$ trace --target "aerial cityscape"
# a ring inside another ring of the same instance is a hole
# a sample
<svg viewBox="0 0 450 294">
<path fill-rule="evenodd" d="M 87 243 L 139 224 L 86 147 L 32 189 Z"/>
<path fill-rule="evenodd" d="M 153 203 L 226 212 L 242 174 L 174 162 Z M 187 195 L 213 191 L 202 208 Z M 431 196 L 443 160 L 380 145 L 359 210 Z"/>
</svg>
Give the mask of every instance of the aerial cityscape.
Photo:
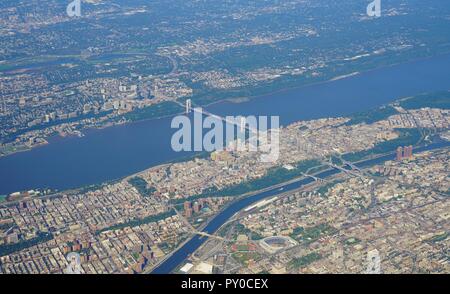
<svg viewBox="0 0 450 294">
<path fill-rule="evenodd" d="M 0 274 L 431 274 L 450 274 L 450 7 L 447 0 L 260 0 L 193 1 L 165 0 L 2 0 L 0 4 L 0 257 Z"/>
</svg>

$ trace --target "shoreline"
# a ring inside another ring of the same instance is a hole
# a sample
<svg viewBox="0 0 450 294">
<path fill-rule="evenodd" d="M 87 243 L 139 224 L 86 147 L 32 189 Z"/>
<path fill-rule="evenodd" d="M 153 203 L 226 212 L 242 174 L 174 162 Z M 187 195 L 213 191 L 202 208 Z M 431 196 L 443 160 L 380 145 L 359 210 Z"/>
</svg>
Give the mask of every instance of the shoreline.
<svg viewBox="0 0 450 294">
<path fill-rule="evenodd" d="M 450 55 L 450 51 L 448 52 L 436 55 L 412 59 L 408 61 L 395 63 L 384 66 L 380 66 L 364 71 L 357 71 L 347 74 L 336 76 L 326 80 L 308 83 L 301 85 L 293 86 L 280 89 L 257 95 L 240 96 L 232 98 L 227 98 L 205 104 L 198 106 L 205 108 L 223 103 L 229 103 L 238 104 L 247 102 L 258 99 L 260 98 L 294 90 L 300 90 L 304 88 L 325 84 L 358 76 L 375 71 L 379 70 L 412 63 Z M 82 129 L 82 131 L 87 133 L 91 132 L 100 131 L 109 128 L 117 127 L 126 125 L 127 126 L 139 123 L 163 119 L 176 116 L 185 113 L 180 111 L 179 113 L 169 114 L 156 117 L 127 122 L 115 123 L 111 125 L 107 125 Z M 51 142 L 47 142 L 47 144 L 42 144 L 28 148 L 27 149 L 14 152 L 4 155 L 0 155 L 0 159 L 24 152 L 32 151 L 37 148 L 52 144 Z M 63 137 L 58 135 L 57 137 L 63 140 L 66 139 L 72 139 L 75 137 Z M 394 100 L 405 99 L 409 97 L 398 97 Z M 44 137 L 46 141 L 52 137 Z M 417 93 L 416 95 L 427 93 L 423 92 L 421 93 Z M 178 103 L 174 101 L 167 101 L 169 102 Z"/>
<path fill-rule="evenodd" d="M 268 92 L 264 94 L 258 95 L 239 96 L 234 98 L 228 98 L 216 101 L 203 105 L 201 107 L 206 107 L 215 105 L 221 103 L 226 102 L 230 100 L 237 99 L 247 99 L 247 101 L 255 99 L 288 91 L 293 90 L 299 90 L 308 87 L 315 86 L 346 79 L 368 73 L 383 69 L 390 68 L 397 66 L 402 65 L 418 62 L 440 57 L 450 56 L 450 51 L 445 53 L 432 56 L 425 57 L 414 59 L 407 61 L 403 62 L 399 62 L 384 66 L 380 66 L 370 69 L 362 71 L 358 71 L 347 74 L 337 76 L 326 80 L 308 83 L 303 85 L 288 87 L 281 89 Z M 402 98 L 408 98 L 407 96 Z M 422 94 L 419 93 L 415 95 Z"/>
</svg>

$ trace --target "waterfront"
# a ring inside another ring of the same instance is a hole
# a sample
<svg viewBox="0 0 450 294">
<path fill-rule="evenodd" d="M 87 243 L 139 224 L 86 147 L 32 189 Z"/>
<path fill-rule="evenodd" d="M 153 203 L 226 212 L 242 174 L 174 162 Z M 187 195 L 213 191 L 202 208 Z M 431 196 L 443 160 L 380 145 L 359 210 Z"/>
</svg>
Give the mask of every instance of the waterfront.
<svg viewBox="0 0 450 294">
<path fill-rule="evenodd" d="M 266 198 L 297 189 L 298 189 L 315 181 L 311 178 L 303 178 L 297 181 L 292 182 L 281 187 L 277 187 L 248 197 L 237 200 L 227 207 L 212 219 L 205 227 L 202 231 L 208 234 L 213 234 L 232 217 L 238 212 L 252 204 Z M 151 272 L 154 274 L 166 274 L 171 272 L 177 268 L 181 263 L 198 249 L 207 239 L 207 237 L 196 235 L 185 243 Z M 379 157 L 362 161 L 355 164 L 358 168 L 364 168 L 390 160 L 395 159 L 395 153 L 390 153 Z M 429 144 L 431 145 L 420 147 L 415 149 L 415 152 L 421 152 L 450 146 L 450 142 L 445 141 Z M 315 175 L 318 177 L 324 179 L 342 172 L 339 169 L 330 169 Z"/>
<path fill-rule="evenodd" d="M 0 176 L 2 180 L 0 194 L 7 194 L 15 191 L 47 187 L 62 190 L 98 183 L 123 177 L 162 163 L 184 157 L 191 154 L 173 152 L 170 146 L 170 139 L 173 132 L 170 128 L 170 118 L 163 118 L 85 132 L 87 136 L 80 138 L 64 138 L 56 137 L 49 140 L 50 144 L 28 151 L 0 158 Z M 283 125 L 300 120 L 348 115 L 354 112 L 368 110 L 399 98 L 429 91 L 448 90 L 450 71 L 450 55 L 436 57 L 379 69 L 338 80 L 279 92 L 240 103 L 222 102 L 207 107 L 208 111 L 221 115 L 279 115 Z"/>
</svg>

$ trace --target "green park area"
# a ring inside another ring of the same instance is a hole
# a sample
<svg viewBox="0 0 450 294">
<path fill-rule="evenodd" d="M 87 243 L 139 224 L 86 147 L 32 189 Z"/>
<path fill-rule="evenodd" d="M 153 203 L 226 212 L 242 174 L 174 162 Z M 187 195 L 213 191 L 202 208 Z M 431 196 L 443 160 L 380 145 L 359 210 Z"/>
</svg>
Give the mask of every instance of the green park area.
<svg viewBox="0 0 450 294">
<path fill-rule="evenodd" d="M 128 227 L 133 227 L 141 225 L 159 221 L 170 217 L 175 215 L 177 213 L 173 210 L 170 210 L 170 211 L 154 215 L 149 216 L 142 219 L 135 219 L 127 222 L 121 223 L 108 227 L 102 229 L 97 231 L 96 232 L 97 235 L 103 232 L 117 230 L 122 229 Z"/>
<path fill-rule="evenodd" d="M 406 99 L 400 100 L 399 104 L 402 108 L 409 109 L 418 109 L 426 107 L 433 108 L 450 109 L 450 91 L 442 91 L 438 92 L 423 94 L 412 97 Z"/>
<path fill-rule="evenodd" d="M 119 120 L 123 118 L 130 121 L 135 121 L 158 118 L 183 112 L 184 109 L 178 104 L 173 102 L 163 102 L 154 105 L 135 110 L 118 117 L 114 120 Z"/>
<path fill-rule="evenodd" d="M 391 152 L 395 151 L 399 146 L 403 146 L 414 145 L 419 142 L 422 136 L 418 129 L 395 129 L 399 134 L 398 138 L 392 140 L 386 141 L 376 144 L 373 148 L 353 153 L 344 154 L 342 157 L 343 159 L 348 161 L 355 162 L 363 159 L 370 156 L 375 155 Z"/>
<path fill-rule="evenodd" d="M 156 193 L 156 189 L 153 187 L 148 187 L 148 183 L 142 178 L 137 176 L 136 177 L 130 178 L 128 181 L 128 183 L 138 190 L 138 191 L 143 197 L 147 197 L 152 196 L 155 191 Z"/>
<path fill-rule="evenodd" d="M 194 201 L 201 198 L 236 196 L 263 189 L 300 177 L 305 172 L 313 168 L 320 166 L 322 164 L 317 160 L 305 160 L 297 163 L 292 170 L 279 166 L 272 168 L 263 176 L 261 178 L 255 179 L 221 189 L 220 190 L 214 187 L 212 188 L 205 189 L 202 194 L 192 196 L 185 199 L 177 199 L 172 201 L 173 204 L 179 204 L 185 201 Z"/>
<path fill-rule="evenodd" d="M 295 258 L 289 262 L 289 266 L 295 269 L 298 269 L 306 266 L 313 262 L 321 259 L 323 257 L 319 254 L 314 252 L 300 257 L 299 258 Z"/>
</svg>

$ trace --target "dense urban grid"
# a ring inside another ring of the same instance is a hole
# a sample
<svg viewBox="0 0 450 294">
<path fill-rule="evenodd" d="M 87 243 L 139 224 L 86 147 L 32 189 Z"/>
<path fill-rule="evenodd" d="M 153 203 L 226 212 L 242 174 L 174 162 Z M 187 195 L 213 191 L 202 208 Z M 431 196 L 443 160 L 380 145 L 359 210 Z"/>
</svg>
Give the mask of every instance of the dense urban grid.
<svg viewBox="0 0 450 294">
<path fill-rule="evenodd" d="M 379 26 L 365 14 L 365 4 L 358 1 L 311 1 L 303 0 L 281 1 L 208 1 L 207 5 L 201 2 L 183 1 L 135 1 L 82 1 L 83 14 L 78 18 L 71 18 L 66 13 L 66 2 L 54 0 L 36 0 L 26 1 L 4 0 L 0 5 L 0 34 L 2 41 L 0 52 L 0 155 L 10 154 L 47 143 L 47 138 L 55 134 L 83 136 L 83 130 L 138 120 L 159 117 L 181 112 L 180 102 L 191 97 L 195 105 L 204 105 L 218 100 L 259 95 L 281 89 L 350 75 L 369 69 L 448 52 L 450 44 L 448 37 L 448 4 L 439 0 L 431 7 L 422 1 L 397 0 L 384 3 L 383 26 Z"/>
<path fill-rule="evenodd" d="M 320 171 L 393 151 L 397 152 L 397 159 L 362 170 L 352 169 L 330 179 L 320 180 L 297 191 L 262 202 L 243 212 L 219 232 L 218 238 L 213 238 L 200 249 L 193 260 L 196 264 L 180 270 L 252 273 L 265 272 L 360 272 L 364 270 L 367 249 L 374 248 L 384 257 L 382 265 L 385 272 L 447 272 L 448 268 L 445 252 L 448 240 L 448 148 L 416 154 L 410 145 L 439 136 L 449 138 L 450 115 L 448 108 L 422 107 L 414 109 L 418 102 L 432 104 L 449 95 L 445 91 L 432 98 L 420 96 L 400 101 L 371 112 L 380 116 L 362 122 L 360 116 L 321 119 L 294 123 L 281 130 L 280 150 L 281 158 L 277 163 L 261 163 L 257 152 L 219 151 L 187 161 L 157 166 L 119 181 L 83 190 L 46 196 L 35 196 L 31 192 L 9 194 L 7 203 L 0 208 L 2 236 L 0 240 L 0 266 L 3 273 L 63 272 L 67 265 L 65 254 L 75 251 L 81 253 L 83 271 L 87 273 L 147 272 L 186 240 L 199 232 L 202 226 L 228 203 L 241 195 L 297 178 L 312 176 Z"/>
<path fill-rule="evenodd" d="M 92 274 L 117 273 L 151 273 L 193 238 L 201 236 L 205 242 L 171 272 L 178 273 L 272 274 L 301 273 L 449 273 L 450 189 L 450 92 L 448 88 L 398 99 L 366 112 L 296 121 L 280 128 L 279 159 L 272 162 L 261 161 L 262 151 L 236 150 L 237 140 L 228 143 L 223 150 L 196 154 L 189 158 L 149 167 L 127 177 L 65 191 L 41 187 L 0 196 L 0 274 L 67 273 L 70 252 L 80 254 L 81 273 Z M 87 130 L 98 129 L 149 119 L 156 119 L 183 113 L 186 105 L 198 107 L 225 100 L 237 103 L 280 90 L 309 84 L 343 79 L 381 67 L 447 54 L 450 49 L 450 7 L 446 1 L 398 0 L 385 1 L 380 23 L 366 15 L 366 1 L 344 0 L 317 1 L 311 0 L 212 1 L 140 0 L 83 0 L 81 17 L 70 17 L 66 12 L 67 0 L 1 0 L 0 8 L 0 157 L 7 158 L 48 143 L 50 137 L 84 136 Z M 279 189 L 277 194 L 244 207 L 211 234 L 203 231 L 218 215 L 237 202 L 271 189 Z M 284 191 L 284 185 L 307 179 L 312 181 L 290 191 Z M 391 156 L 363 168 L 357 164 Z M 329 171 L 338 171 L 330 176 L 319 176 Z M 379 266 L 368 266 L 379 258 Z"/>
</svg>

